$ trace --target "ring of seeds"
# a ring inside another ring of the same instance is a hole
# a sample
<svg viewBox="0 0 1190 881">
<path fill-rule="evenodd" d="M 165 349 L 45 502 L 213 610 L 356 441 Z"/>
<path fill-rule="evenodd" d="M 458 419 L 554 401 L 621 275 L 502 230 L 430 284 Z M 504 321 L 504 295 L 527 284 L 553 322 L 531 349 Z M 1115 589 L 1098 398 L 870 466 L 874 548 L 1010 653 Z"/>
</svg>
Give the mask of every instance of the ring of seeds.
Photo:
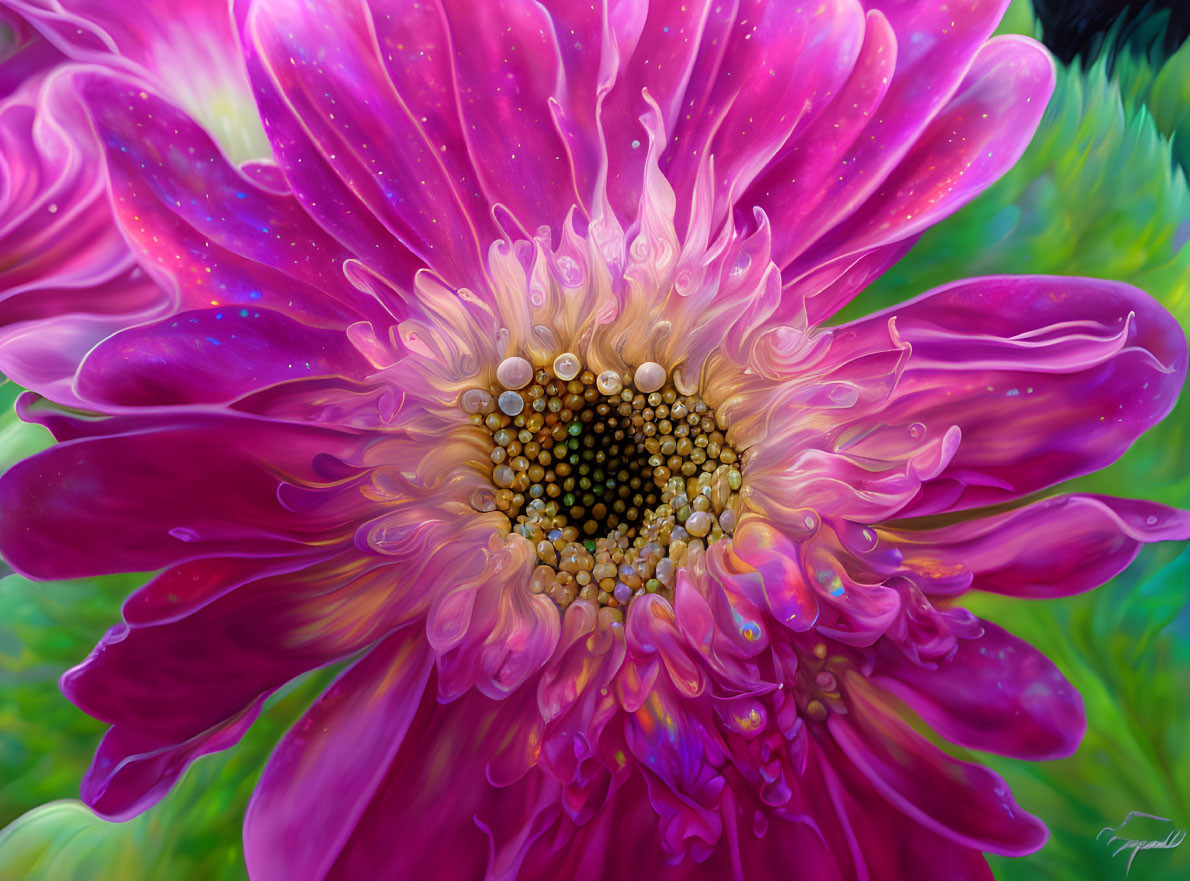
<svg viewBox="0 0 1190 881">
<path fill-rule="evenodd" d="M 475 507 L 506 512 L 513 530 L 534 545 L 538 560 L 530 585 L 532 592 L 547 594 L 562 610 L 580 597 L 614 610 L 625 608 L 634 596 L 658 592 L 672 600 L 677 573 L 689 553 L 732 534 L 740 513 L 741 468 L 738 453 L 725 440 L 726 423 L 697 395 L 681 395 L 661 364 L 646 362 L 627 372 L 584 370 L 581 358 L 569 352 L 559 355 L 551 365 L 535 367 L 519 356 L 505 359 L 497 368 L 497 388 L 466 390 L 459 402 L 473 424 L 491 436 L 491 490 Z"/>
</svg>

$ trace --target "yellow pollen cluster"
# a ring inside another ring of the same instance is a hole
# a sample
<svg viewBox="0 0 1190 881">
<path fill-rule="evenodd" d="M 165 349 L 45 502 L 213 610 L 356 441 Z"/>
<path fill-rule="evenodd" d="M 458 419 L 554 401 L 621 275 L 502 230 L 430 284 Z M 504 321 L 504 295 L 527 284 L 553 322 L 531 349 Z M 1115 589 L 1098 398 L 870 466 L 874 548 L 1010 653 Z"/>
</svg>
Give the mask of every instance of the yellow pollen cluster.
<svg viewBox="0 0 1190 881">
<path fill-rule="evenodd" d="M 659 363 L 645 362 L 632 371 L 595 373 L 583 369 L 579 357 L 565 352 L 549 366 L 532 366 L 523 358 L 508 358 L 497 368 L 498 389 L 468 389 L 461 402 L 472 423 L 491 433 L 491 475 L 495 506 L 508 515 L 511 529 L 533 544 L 539 563 L 532 576 L 531 590 L 549 595 L 562 609 L 579 598 L 620 610 L 635 596 L 653 592 L 671 596 L 679 570 L 690 552 L 732 534 L 740 512 L 739 490 L 743 481 L 738 454 L 725 439 L 726 423 L 697 395 L 681 395 Z"/>
</svg>

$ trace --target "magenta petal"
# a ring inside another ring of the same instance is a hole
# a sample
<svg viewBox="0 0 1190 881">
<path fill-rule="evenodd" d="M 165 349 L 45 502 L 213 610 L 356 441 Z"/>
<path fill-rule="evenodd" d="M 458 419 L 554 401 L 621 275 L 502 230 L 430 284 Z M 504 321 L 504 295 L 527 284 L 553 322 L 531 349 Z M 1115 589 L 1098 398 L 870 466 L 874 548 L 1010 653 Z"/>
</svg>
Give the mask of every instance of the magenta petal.
<svg viewBox="0 0 1190 881">
<path fill-rule="evenodd" d="M 313 222 L 295 199 L 264 189 L 231 165 L 204 131 L 173 106 L 129 80 L 89 71 L 76 77 L 105 150 L 117 220 L 148 272 L 177 294 L 184 308 L 224 305 L 263 306 L 314 325 L 343 327 L 358 320 L 386 316 L 377 303 L 351 286 L 343 274 L 343 261 L 352 255 Z"/>
<path fill-rule="evenodd" d="M 758 202 L 775 221 L 774 260 L 783 267 L 875 193 L 964 79 L 973 59 L 1002 16 L 1007 0 L 964 0 L 943 4 L 876 0 L 863 5 L 882 14 L 892 29 L 896 59 L 894 71 L 886 92 L 879 87 L 886 75 L 877 59 L 871 75 L 881 78 L 844 103 L 842 94 L 823 114 L 820 125 L 839 123 L 842 130 L 853 129 L 855 104 L 872 103 L 852 141 L 838 145 L 846 149 L 831 166 L 837 171 L 826 178 L 798 176 L 804 159 L 798 155 L 816 152 L 818 126 L 791 140 L 769 173 L 754 188 Z M 881 55 L 891 49 L 889 38 L 882 36 L 876 48 Z M 797 223 L 797 218 L 814 216 L 814 223 Z M 827 144 L 835 141 L 828 133 Z"/>
<path fill-rule="evenodd" d="M 460 141 L 453 96 L 443 92 L 453 55 L 436 10 L 398 1 L 375 13 L 363 3 L 326 3 L 309 0 L 256 0 L 239 4 L 250 71 L 267 131 L 296 194 L 314 217 L 368 261 L 397 281 L 407 281 L 417 266 L 413 254 L 455 285 L 481 285 L 485 247 L 493 237 L 485 203 L 480 200 Z M 384 49 L 378 41 L 377 19 L 384 30 Z M 417 62 L 412 70 L 405 69 L 406 57 Z M 396 84 L 389 79 L 389 68 L 398 72 Z M 473 54 L 486 40 L 468 47 Z"/>
<path fill-rule="evenodd" d="M 20 12 L 65 54 L 74 60 L 118 67 L 145 76 L 158 85 L 174 85 L 181 91 L 205 81 L 235 85 L 246 94 L 248 86 L 239 61 L 231 18 L 225 5 L 207 0 L 122 0 L 118 5 L 104 0 L 6 0 L 6 4 Z"/>
<path fill-rule="evenodd" d="M 155 737 L 136 728 L 113 727 L 105 734 L 88 769 L 81 782 L 80 791 L 81 799 L 100 815 L 110 820 L 119 821 L 129 819 L 161 799 L 194 760 L 204 755 L 229 748 L 239 741 L 258 716 L 268 694 L 261 694 L 246 708 L 181 743 L 164 745 Z"/>
<path fill-rule="evenodd" d="M 252 707 L 276 688 L 311 669 L 356 652 L 410 622 L 410 604 L 393 595 L 392 588 L 402 573 L 394 565 L 348 552 L 293 573 L 282 566 L 262 566 L 260 579 L 229 587 L 188 615 L 174 616 L 152 625 L 121 625 L 111 630 L 82 664 L 63 675 L 61 686 L 67 697 L 87 713 L 114 725 L 88 775 L 86 790 L 112 816 L 128 816 L 149 807 L 173 781 L 182 766 L 197 755 L 230 745 L 251 721 Z"/>
<path fill-rule="evenodd" d="M 889 810 L 887 804 L 874 792 L 866 778 L 848 762 L 836 745 L 827 743 L 822 746 L 822 752 L 809 759 L 819 766 L 809 774 L 823 777 L 826 787 L 820 798 L 829 800 L 840 821 L 853 838 L 840 840 L 838 834 L 834 835 L 834 849 L 841 854 L 851 849 L 857 870 L 847 876 L 849 880 L 865 877 L 882 881 L 993 881 L 993 876 L 980 850 L 961 845 L 929 829 L 897 810 Z"/>
<path fill-rule="evenodd" d="M 372 370 L 341 332 L 309 327 L 276 312 L 254 307 L 218 307 L 179 313 L 156 323 L 129 329 L 106 340 L 88 354 L 80 369 L 77 385 L 80 396 L 91 401 L 128 406 L 229 402 L 273 383 L 319 376 L 361 378 Z"/>
<path fill-rule="evenodd" d="M 1060 597 L 1099 587 L 1123 570 L 1135 557 L 1143 543 L 1190 538 L 1190 513 L 1150 502 L 1081 495 L 1066 495 L 1040 501 L 1016 510 L 934 529 L 918 530 L 879 529 L 879 535 L 902 554 L 904 571 L 929 594 L 935 583 L 935 574 L 951 572 L 959 564 L 973 576 L 958 582 L 962 589 L 970 588 L 1019 597 Z M 947 580 L 941 580 L 939 593 L 948 593 Z"/>
<path fill-rule="evenodd" d="M 0 478 L 0 502 L 6 515 L 0 522 L 0 549 L 13 567 L 34 577 L 63 579 L 110 572 L 148 571 L 188 559 L 221 554 L 263 556 L 300 550 L 306 542 L 349 527 L 341 522 L 287 509 L 278 498 L 279 470 L 291 480 L 319 484 L 315 458 L 330 451 L 348 451 L 357 441 L 331 429 L 270 423 L 246 418 L 190 415 L 150 432 L 126 434 L 63 443 L 14 466 Z"/>
<path fill-rule="evenodd" d="M 826 319 L 846 302 L 836 297 L 820 303 L 821 276 L 814 268 L 836 263 L 842 273 L 861 255 L 917 235 L 961 207 L 1002 176 L 1017 161 L 1031 139 L 1054 87 L 1054 66 L 1049 54 L 1038 44 L 1023 37 L 1007 36 L 994 39 L 981 48 L 956 95 L 940 110 L 880 188 L 848 217 L 790 264 L 785 277 L 810 273 L 814 283 L 807 285 L 795 280 L 790 291 L 809 297 L 808 309 L 812 323 Z"/>
<path fill-rule="evenodd" d="M 985 620 L 983 635 L 975 639 L 959 639 L 957 653 L 933 670 L 908 664 L 879 665 L 872 681 L 904 699 L 937 733 L 962 746 L 1034 761 L 1068 757 L 1077 749 L 1086 728 L 1082 699 L 1053 663 L 1031 646 Z"/>
<path fill-rule="evenodd" d="M 692 87 L 670 136 L 676 147 L 665 173 L 680 194 L 691 191 L 698 167 L 708 155 L 714 157 L 719 220 L 799 126 L 808 126 L 817 115 L 829 112 L 830 100 L 851 74 L 864 37 L 865 15 L 858 0 L 830 0 L 816 4 L 740 2 L 736 25 L 724 39 L 726 47 L 708 47 L 724 53 L 712 86 L 704 96 Z M 740 207 L 750 211 L 754 204 L 744 200 Z"/>
<path fill-rule="evenodd" d="M 902 517 L 1001 503 L 1100 468 L 1117 459 L 1142 432 L 1165 416 L 1176 400 L 1186 372 L 1186 340 L 1177 322 L 1151 297 L 1127 284 L 1093 279 L 1034 276 L 1003 277 L 958 281 L 879 314 L 836 328 L 834 357 L 852 357 L 857 350 L 883 352 L 891 328 L 912 353 L 890 398 L 871 413 L 853 420 L 850 430 L 856 432 L 897 425 L 924 444 L 957 428 L 962 438 L 945 467 L 925 481 L 921 492 L 900 511 Z"/>
<path fill-rule="evenodd" d="M 559 235 L 564 220 L 577 197 L 563 141 L 553 125 L 548 102 L 558 90 L 560 51 L 552 20 L 541 4 L 530 0 L 494 0 L 479 4 L 466 0 L 442 0 L 449 26 L 462 131 L 489 203 L 506 205 L 530 236 L 544 225 Z M 596 46 L 590 46 L 591 57 L 596 56 Z"/>
<path fill-rule="evenodd" d="M 535 769 L 511 785 L 500 787 L 489 784 L 485 766 L 500 746 L 501 732 L 516 729 L 515 717 L 535 710 L 523 693 L 504 701 L 492 701 L 473 692 L 448 705 L 438 703 L 431 685 L 393 760 L 366 809 L 357 814 L 350 836 L 341 840 L 338 860 L 325 876 L 310 872 L 311 866 L 297 875 L 277 875 L 287 881 L 358 881 L 362 879 L 432 878 L 443 881 L 474 881 L 482 878 L 511 881 L 526 849 L 559 815 L 559 784 Z M 294 823 L 299 827 L 306 812 L 299 803 Z"/>
<path fill-rule="evenodd" d="M 764 598 L 771 614 L 778 622 L 794 631 L 801 632 L 813 627 L 819 616 L 819 603 L 812 587 L 807 583 L 800 564 L 800 555 L 796 546 L 779 532 L 758 519 L 749 519 L 743 523 L 732 541 L 732 548 L 736 556 L 759 574 Z"/>
<path fill-rule="evenodd" d="M 274 752 L 251 799 L 244 822 L 244 855 L 252 881 L 321 881 L 337 859 L 358 818 L 381 783 L 422 700 L 434 657 L 424 640 L 404 629 L 385 640 L 342 675 L 284 737 Z"/>
<path fill-rule="evenodd" d="M 55 73 L 28 83 L 0 107 L 0 316 L 0 371 L 23 385 L 68 404 L 79 404 L 70 385 L 84 354 L 108 334 L 163 313 L 170 298 L 138 268 L 114 220 L 105 187 L 100 153 L 83 113 L 79 109 L 68 78 Z"/>
<path fill-rule="evenodd" d="M 1013 800 L 1007 784 L 989 768 L 951 758 L 924 739 L 894 713 L 858 673 L 846 676 L 845 690 L 850 703 L 848 714 L 831 714 L 827 723 L 831 735 L 850 761 L 890 804 L 931 830 L 965 847 L 1008 855 L 1020 855 L 1038 850 L 1046 840 L 1047 830 L 1039 820 L 1023 811 Z"/>
</svg>

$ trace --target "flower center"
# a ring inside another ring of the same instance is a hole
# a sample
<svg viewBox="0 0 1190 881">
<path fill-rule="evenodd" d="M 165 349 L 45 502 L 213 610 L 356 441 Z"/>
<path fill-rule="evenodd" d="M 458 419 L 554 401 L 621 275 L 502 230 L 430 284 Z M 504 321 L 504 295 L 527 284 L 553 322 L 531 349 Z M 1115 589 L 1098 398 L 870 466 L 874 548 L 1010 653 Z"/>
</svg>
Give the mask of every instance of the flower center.
<svg viewBox="0 0 1190 881">
<path fill-rule="evenodd" d="M 648 361 L 629 372 L 605 371 L 596 376 L 574 354 L 564 352 L 549 366 L 536 367 L 521 357 L 506 358 L 497 369 L 498 388 L 467 390 L 460 401 L 472 422 L 491 433 L 491 477 L 495 507 L 508 515 L 512 530 L 534 544 L 539 563 L 532 576 L 531 590 L 547 594 L 563 609 L 578 597 L 617 609 L 643 593 L 672 594 L 678 571 L 692 550 L 702 548 L 733 532 L 739 513 L 742 478 L 737 451 L 725 441 L 726 425 L 699 395 L 680 395 L 662 366 Z"/>
</svg>

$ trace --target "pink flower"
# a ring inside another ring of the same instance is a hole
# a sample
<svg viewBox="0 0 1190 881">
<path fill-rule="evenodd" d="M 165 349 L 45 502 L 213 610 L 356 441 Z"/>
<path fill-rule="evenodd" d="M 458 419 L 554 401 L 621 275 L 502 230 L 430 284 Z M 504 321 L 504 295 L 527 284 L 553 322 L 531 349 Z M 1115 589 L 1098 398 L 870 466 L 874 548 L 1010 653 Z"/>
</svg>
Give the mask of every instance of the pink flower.
<svg viewBox="0 0 1190 881">
<path fill-rule="evenodd" d="M 154 804 L 194 758 L 235 743 L 276 688 L 310 669 L 365 651 L 278 745 L 245 818 L 245 852 L 252 881 L 400 878 L 749 878 L 777 867 L 816 879 L 989 878 L 981 851 L 1023 855 L 1041 846 L 1047 833 L 989 769 L 949 757 L 915 729 L 913 715 L 959 746 L 1040 760 L 1071 754 L 1085 728 L 1081 700 L 1048 659 L 957 603 L 968 589 L 1043 598 L 1090 590 L 1124 569 L 1143 542 L 1190 537 L 1190 515 L 1147 502 L 1039 492 L 1109 464 L 1173 406 L 1187 367 L 1182 329 L 1145 293 L 1114 281 L 1003 276 L 956 282 L 882 314 L 831 327 L 822 324 L 936 223 L 997 179 L 1023 152 L 1053 87 L 1051 60 L 1029 39 L 990 36 L 1004 2 L 533 2 L 256 0 L 232 6 L 251 86 L 278 167 L 232 164 L 167 77 L 91 65 L 57 71 L 97 132 L 116 222 L 140 266 L 171 299 L 163 318 L 133 317 L 74 358 L 68 397 L 51 383 L 22 404 L 62 442 L 2 477 L 0 546 L 14 568 L 38 578 L 163 570 L 126 602 L 123 622 L 62 683 L 72 701 L 112 725 L 83 783 L 83 798 L 104 816 L 125 818 Z M 46 334 L 77 319 L 60 306 L 32 313 L 22 327 Z M 33 19 L 69 50 L 55 17 Z"/>
</svg>

